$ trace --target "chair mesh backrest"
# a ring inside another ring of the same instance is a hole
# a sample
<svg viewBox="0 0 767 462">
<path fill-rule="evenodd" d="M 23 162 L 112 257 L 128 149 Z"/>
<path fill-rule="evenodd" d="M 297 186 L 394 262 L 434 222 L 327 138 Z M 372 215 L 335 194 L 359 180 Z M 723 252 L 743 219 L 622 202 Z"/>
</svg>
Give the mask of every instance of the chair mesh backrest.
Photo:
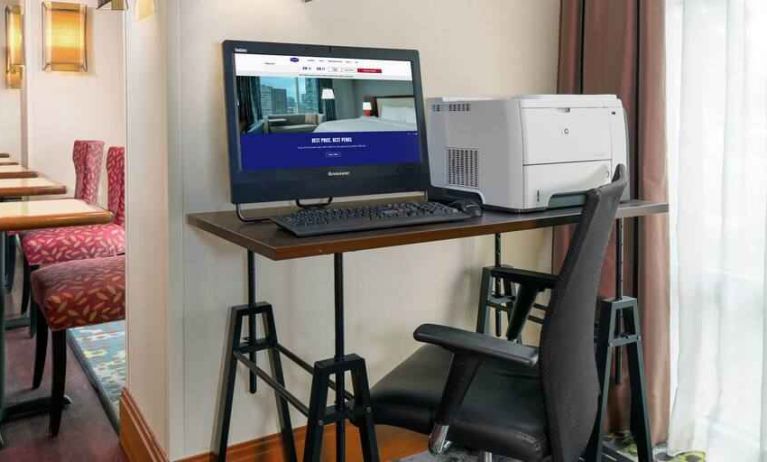
<svg viewBox="0 0 767 462">
<path fill-rule="evenodd" d="M 551 293 L 550 310 L 545 319 L 541 335 L 540 362 L 551 449 L 554 462 L 569 462 L 577 460 L 587 445 L 596 416 L 599 390 L 595 357 L 594 338 L 595 307 L 604 257 L 622 193 L 627 183 L 625 167 L 621 165 L 617 169 L 613 182 L 588 192 L 581 219 L 574 234 L 557 283 Z"/>
<path fill-rule="evenodd" d="M 108 209 L 113 213 L 114 217 L 113 223 L 124 227 L 125 217 L 125 149 L 122 147 L 110 147 L 108 151 L 107 158 L 108 194 Z"/>
<path fill-rule="evenodd" d="M 92 140 L 75 140 L 73 150 L 73 161 L 75 169 L 76 179 L 76 183 L 74 197 L 82 200 L 90 204 L 95 205 L 98 200 L 99 186 L 102 170 L 104 142 Z"/>
</svg>

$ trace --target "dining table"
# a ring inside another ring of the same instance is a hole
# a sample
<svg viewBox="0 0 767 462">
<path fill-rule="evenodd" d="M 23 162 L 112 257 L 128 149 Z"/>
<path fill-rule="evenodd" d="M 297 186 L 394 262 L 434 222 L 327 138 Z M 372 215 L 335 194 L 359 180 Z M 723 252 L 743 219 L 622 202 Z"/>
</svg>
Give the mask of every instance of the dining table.
<svg viewBox="0 0 767 462">
<path fill-rule="evenodd" d="M 15 201 L 0 202 L 0 274 L 5 274 L 5 261 L 6 235 L 8 231 L 25 231 L 45 228 L 103 224 L 111 222 L 113 218 L 112 212 L 77 199 L 47 199 L 45 200 Z M 6 296 L 4 284 L 0 284 L 0 424 L 16 419 L 48 412 L 50 405 L 50 397 L 31 399 L 10 404 L 6 402 L 5 377 L 6 362 L 5 351 L 6 316 Z M 52 190 L 62 193 L 67 189 L 61 184 L 55 190 L 55 183 L 49 181 L 52 185 L 43 186 L 31 181 L 39 178 L 16 180 L 0 180 L 0 198 L 40 195 Z M 26 188 L 19 183 L 8 186 L 3 184 L 11 181 L 28 181 Z M 5 443 L 0 432 L 0 449 Z"/>
<path fill-rule="evenodd" d="M 36 171 L 30 170 L 25 167 L 18 165 L 0 165 L 0 179 L 25 178 L 33 178 L 38 177 L 38 173 Z"/>
<path fill-rule="evenodd" d="M 35 178 L 20 178 L 0 179 L 0 202 L 13 198 L 36 196 L 42 196 L 62 194 L 66 193 L 66 186 L 44 177 L 37 177 Z"/>
</svg>

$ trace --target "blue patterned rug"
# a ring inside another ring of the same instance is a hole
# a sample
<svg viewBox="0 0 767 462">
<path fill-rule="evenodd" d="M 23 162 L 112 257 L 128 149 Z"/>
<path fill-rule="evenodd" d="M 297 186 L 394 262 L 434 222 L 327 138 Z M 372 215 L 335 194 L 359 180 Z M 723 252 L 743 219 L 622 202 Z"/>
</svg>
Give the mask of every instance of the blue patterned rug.
<svg viewBox="0 0 767 462">
<path fill-rule="evenodd" d="M 126 381 L 125 326 L 125 321 L 114 322 L 84 327 L 69 330 L 69 342 L 76 356 L 97 392 L 107 414 L 115 429 L 119 429 L 119 399 Z"/>
</svg>

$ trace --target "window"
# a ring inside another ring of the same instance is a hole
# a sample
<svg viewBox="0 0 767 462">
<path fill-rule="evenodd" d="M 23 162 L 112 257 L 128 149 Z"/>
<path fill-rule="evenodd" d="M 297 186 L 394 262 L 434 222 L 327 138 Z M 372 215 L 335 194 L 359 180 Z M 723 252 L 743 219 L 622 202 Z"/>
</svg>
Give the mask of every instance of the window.
<svg viewBox="0 0 767 462">
<path fill-rule="evenodd" d="M 280 77 L 260 77 L 260 99 L 263 117 L 275 114 L 285 114 L 316 113 L 321 112 L 318 79 L 301 77 L 292 78 Z"/>
</svg>

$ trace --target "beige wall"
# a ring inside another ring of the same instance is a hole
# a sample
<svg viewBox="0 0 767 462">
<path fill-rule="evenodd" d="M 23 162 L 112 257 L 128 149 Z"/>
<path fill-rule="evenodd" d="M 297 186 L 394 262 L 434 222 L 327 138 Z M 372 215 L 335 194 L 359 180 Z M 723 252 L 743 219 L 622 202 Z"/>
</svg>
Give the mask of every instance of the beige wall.
<svg viewBox="0 0 767 462">
<path fill-rule="evenodd" d="M 497 0 L 316 0 L 308 5 L 298 0 L 234 0 L 223 2 L 196 0 L 157 1 L 158 15 L 140 22 L 128 15 L 128 105 L 128 216 L 128 333 L 129 389 L 171 460 L 209 451 L 223 347 L 227 307 L 245 301 L 245 251 L 184 224 L 186 212 L 229 209 L 220 42 L 226 39 L 285 41 L 418 48 L 421 52 L 426 95 L 479 95 L 554 91 L 559 1 Z M 468 326 L 473 319 L 479 267 L 492 262 L 492 237 L 353 253 L 346 256 L 347 346 L 367 358 L 373 382 L 415 348 L 410 332 L 419 322 L 432 321 Z M 298 261 L 277 263 L 258 258 L 258 298 L 275 304 L 281 341 L 312 361 L 332 354 L 332 260 L 326 256 Z M 245 393 L 246 376 L 240 370 L 231 443 L 276 432 L 272 393 L 264 389 L 254 397 Z M 549 233 L 532 232 L 505 237 L 508 261 L 528 267 L 547 268 Z M 289 367 L 287 374 L 290 389 L 307 399 L 309 380 L 304 373 Z M 294 425 L 302 425 L 304 420 L 294 415 Z"/>
<path fill-rule="evenodd" d="M 11 154 L 13 159 L 18 160 L 21 154 L 21 90 L 8 88 L 5 79 L 5 55 L 6 39 L 5 8 L 9 5 L 19 5 L 18 0 L 0 0 L 0 67 L 2 70 L 0 77 L 0 152 L 6 152 Z"/>
<path fill-rule="evenodd" d="M 72 146 L 75 139 L 95 139 L 104 141 L 107 147 L 111 145 L 125 146 L 125 87 L 123 31 L 123 16 L 116 12 L 93 9 L 98 0 L 81 1 L 89 6 L 87 27 L 89 36 L 88 71 L 84 73 L 42 71 L 42 9 L 40 0 L 26 0 L 26 83 L 25 96 L 26 154 L 29 167 L 42 172 L 47 176 L 68 186 L 70 195 L 74 192 L 75 176 L 72 161 Z M 106 182 L 102 177 L 101 202 L 106 204 Z"/>
</svg>

